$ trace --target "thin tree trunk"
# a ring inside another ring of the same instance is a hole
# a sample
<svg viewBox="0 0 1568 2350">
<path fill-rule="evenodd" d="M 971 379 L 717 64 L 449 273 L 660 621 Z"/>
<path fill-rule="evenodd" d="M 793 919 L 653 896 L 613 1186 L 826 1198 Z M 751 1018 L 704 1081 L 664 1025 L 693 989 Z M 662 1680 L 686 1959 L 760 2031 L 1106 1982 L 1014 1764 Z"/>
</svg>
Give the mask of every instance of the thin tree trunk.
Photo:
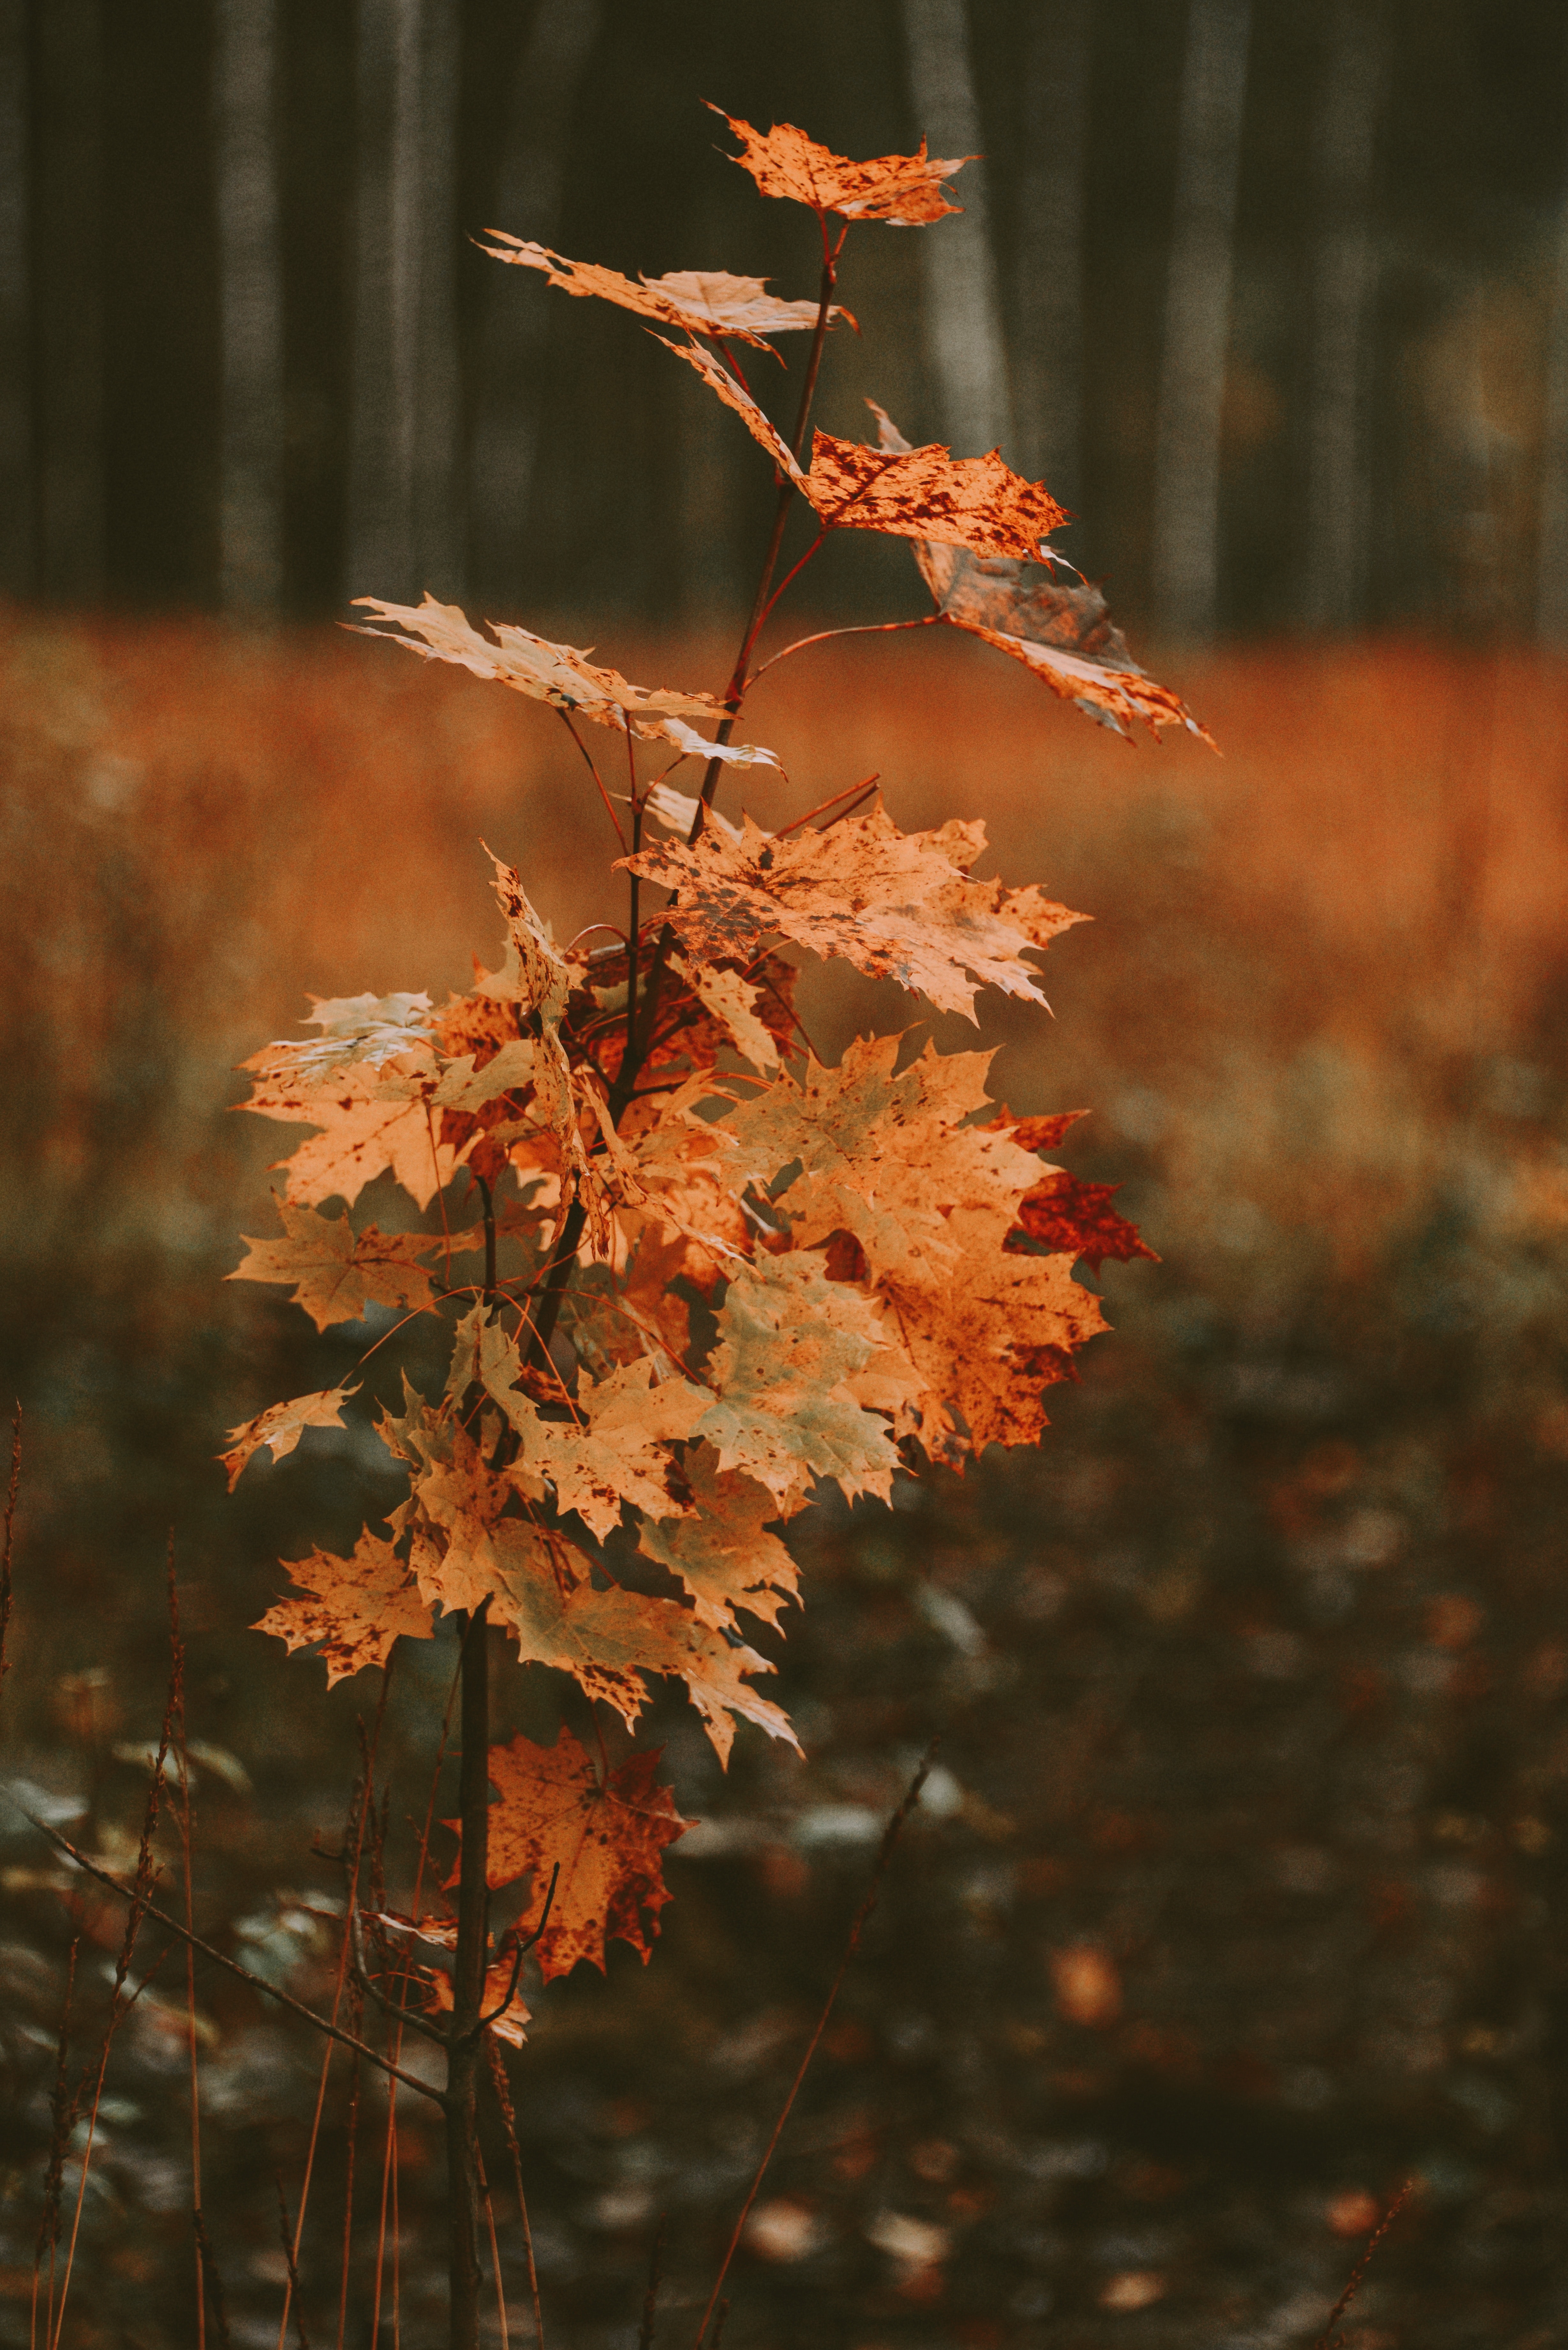
<svg viewBox="0 0 1568 2350">
<path fill-rule="evenodd" d="M 347 592 L 408 600 L 416 593 L 413 493 L 418 354 L 418 179 L 421 0 L 359 0 L 357 21 L 356 173 L 356 270 L 349 465 Z"/>
<path fill-rule="evenodd" d="M 0 593 L 21 597 L 33 587 L 32 406 L 28 178 L 30 168 L 28 108 L 30 80 L 26 0 L 0 0 Z"/>
<path fill-rule="evenodd" d="M 283 588 L 283 324 L 275 155 L 276 0 L 217 0 L 214 52 L 215 172 L 220 257 L 221 380 L 219 595 L 223 610 L 236 615 L 271 615 L 280 605 Z"/>
<path fill-rule="evenodd" d="M 1537 559 L 1536 629 L 1542 641 L 1555 646 L 1568 645 L 1568 175 L 1565 172 L 1557 224 L 1554 279 L 1548 326 Z"/>
<path fill-rule="evenodd" d="M 478 2350 L 480 2317 L 479 2230 L 481 2211 L 476 2128 L 476 2092 L 483 2051 L 481 2025 L 487 1966 L 489 1898 L 487 1880 L 489 1697 L 489 1656 L 485 1602 L 465 1624 L 462 1661 L 460 1804 L 462 1836 L 452 2013 L 450 2025 L 446 2088 L 448 2168 L 450 2350 Z"/>
<path fill-rule="evenodd" d="M 1177 181 L 1157 431 L 1151 583 L 1158 622 L 1168 635 L 1201 642 L 1214 631 L 1218 594 L 1220 448 L 1233 272 L 1234 231 L 1250 25 L 1249 0 L 1191 0 L 1182 81 Z"/>
<path fill-rule="evenodd" d="M 1314 139 L 1314 173 L 1320 218 L 1313 306 L 1304 616 L 1311 628 L 1345 630 L 1356 625 L 1365 609 L 1368 499 L 1366 408 L 1375 263 L 1369 213 L 1382 61 L 1381 12 L 1375 0 L 1338 0 L 1326 46 L 1325 75 Z"/>
<path fill-rule="evenodd" d="M 925 276 L 925 334 L 938 391 L 942 435 L 961 454 L 976 453 L 1012 440 L 1008 374 L 983 161 L 968 164 L 956 187 L 962 212 L 919 233 Z M 971 61 L 966 0 L 902 0 L 915 126 L 933 153 L 948 157 L 981 156 L 983 145 Z"/>
<path fill-rule="evenodd" d="M 48 224 L 49 267 L 39 272 L 36 309 L 39 423 L 37 575 L 45 594 L 86 603 L 102 596 L 105 572 L 103 271 L 103 32 L 99 0 L 48 0 L 36 14 L 37 169 L 34 180 L 39 218 Z"/>
<path fill-rule="evenodd" d="M 1063 0 L 1044 8 L 1031 2 L 1026 7 L 1023 60 L 1023 161 L 1020 175 L 1014 389 L 1020 468 L 1071 506 L 1081 495 L 1084 235 L 1086 213 L 1092 28 L 1089 0 Z"/>
<path fill-rule="evenodd" d="M 469 513 L 474 576 L 485 594 L 500 602 L 515 598 L 524 570 L 524 550 L 538 446 L 538 397 L 553 311 L 538 286 L 524 282 L 524 274 L 490 264 L 481 310 L 469 467 Z M 496 177 L 493 225 L 548 244 L 557 233 L 566 164 L 579 87 L 601 22 L 603 0 L 536 0 L 535 13 L 519 58 L 506 114 L 506 138 Z"/>
<path fill-rule="evenodd" d="M 461 242 L 457 213 L 457 138 L 460 88 L 460 15 L 457 0 L 424 0 L 418 192 L 418 296 L 416 413 L 413 454 L 413 526 L 418 585 L 450 601 L 461 600 L 464 585 L 464 534 L 460 483 L 456 274 Z"/>
</svg>

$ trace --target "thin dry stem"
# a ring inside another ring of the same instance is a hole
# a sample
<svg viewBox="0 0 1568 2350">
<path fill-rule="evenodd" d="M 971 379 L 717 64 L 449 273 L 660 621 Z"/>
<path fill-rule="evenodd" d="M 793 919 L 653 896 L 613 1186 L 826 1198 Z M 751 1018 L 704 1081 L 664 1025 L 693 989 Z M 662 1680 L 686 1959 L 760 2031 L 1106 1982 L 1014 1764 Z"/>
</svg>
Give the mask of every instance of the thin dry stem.
<svg viewBox="0 0 1568 2350">
<path fill-rule="evenodd" d="M 840 1962 L 785 2100 L 753 2176 L 697 2331 L 695 2350 L 701 2350 L 751 2211 L 815 2052 L 825 2032 L 844 1979 L 877 1902 L 881 1883 L 901 1830 L 919 1798 L 940 1742 L 932 1738 L 898 1806 L 888 1820 L 867 1888 L 856 1913 Z"/>
<path fill-rule="evenodd" d="M 1381 2242 L 1415 2190 L 1416 2181 L 1412 2178 L 1405 2182 L 1374 2232 L 1330 2314 L 1323 2331 L 1312 2345 L 1312 2350 L 1341 2350 L 1343 2336 L 1334 2336 L 1334 2329 L 1359 2290 L 1370 2263 Z"/>
<path fill-rule="evenodd" d="M 16 1403 L 12 1430 L 12 1456 L 4 1520 L 4 1537 L 0 1548 L 0 1690 L 9 1667 L 7 1641 L 13 1609 L 13 1570 L 15 1523 L 19 1488 L 22 1451 L 22 1407 L 19 1400 Z"/>
<path fill-rule="evenodd" d="M 486 2044 L 491 2080 L 503 2117 L 504 2128 L 513 2169 L 524 2239 L 535 2328 L 536 2350 L 545 2350 L 542 2305 L 513 2103 L 501 2050 L 493 2035 L 488 2035 Z"/>
</svg>

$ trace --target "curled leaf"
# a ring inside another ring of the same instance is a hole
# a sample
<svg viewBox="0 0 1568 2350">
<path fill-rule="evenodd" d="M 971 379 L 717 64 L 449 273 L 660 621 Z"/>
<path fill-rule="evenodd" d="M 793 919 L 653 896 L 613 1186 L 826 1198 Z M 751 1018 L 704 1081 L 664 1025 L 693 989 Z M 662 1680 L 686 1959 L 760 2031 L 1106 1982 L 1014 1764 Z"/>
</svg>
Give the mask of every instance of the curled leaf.
<svg viewBox="0 0 1568 2350">
<path fill-rule="evenodd" d="M 692 334 L 736 339 L 766 349 L 770 335 L 815 328 L 819 307 L 814 299 L 789 301 L 768 294 L 766 280 L 718 271 L 671 272 L 653 280 L 641 274 L 636 282 L 605 265 L 570 261 L 542 245 L 492 228 L 483 233 L 496 243 L 479 246 L 490 258 L 545 272 L 551 286 L 580 296 L 597 296 L 636 314 Z M 848 315 L 836 306 L 829 312 L 830 320 Z"/>
<path fill-rule="evenodd" d="M 264 1445 L 271 1450 L 275 1462 L 294 1451 L 306 1428 L 341 1427 L 341 1407 L 357 1389 L 357 1385 L 311 1393 L 274 1405 L 254 1419 L 230 1430 L 231 1448 L 219 1457 L 227 1470 L 230 1492 L 253 1455 Z"/>
<path fill-rule="evenodd" d="M 943 620 L 990 643 L 1022 663 L 1054 691 L 1112 730 L 1126 734 L 1130 722 L 1140 721 L 1153 732 L 1179 723 L 1215 748 L 1212 738 L 1175 692 L 1156 681 L 1132 657 L 1121 633 L 1110 621 L 1102 590 L 1088 582 L 1068 585 L 1048 563 L 1034 560 L 1038 548 L 982 550 L 972 542 L 947 544 L 934 532 L 918 534 L 915 558 Z M 877 421 L 879 446 L 894 454 L 918 455 L 878 403 L 867 402 Z"/>
<path fill-rule="evenodd" d="M 493 644 L 472 627 L 459 608 L 442 605 L 427 593 L 419 607 L 406 607 L 369 596 L 353 599 L 383 625 L 360 627 L 357 632 L 385 639 L 423 657 L 451 662 L 583 719 L 649 740 L 668 740 L 689 753 L 695 739 L 690 726 L 672 733 L 671 720 L 692 716 L 715 721 L 723 716 L 722 705 L 708 694 L 634 687 L 617 671 L 592 664 L 585 651 L 550 641 L 514 624 L 486 622 L 496 640 Z M 758 760 L 767 755 L 752 746 L 740 745 L 733 755 Z M 698 744 L 711 756 L 711 745 Z"/>
</svg>

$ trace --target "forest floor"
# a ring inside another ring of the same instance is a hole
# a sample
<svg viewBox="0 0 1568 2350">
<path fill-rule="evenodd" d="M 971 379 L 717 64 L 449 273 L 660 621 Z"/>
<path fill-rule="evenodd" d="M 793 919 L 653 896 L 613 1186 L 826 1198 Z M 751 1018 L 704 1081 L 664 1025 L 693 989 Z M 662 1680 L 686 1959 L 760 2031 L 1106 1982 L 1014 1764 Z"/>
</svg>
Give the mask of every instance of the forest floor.
<svg viewBox="0 0 1568 2350">
<path fill-rule="evenodd" d="M 1415 2185 L 1343 2324 L 1350 2350 L 1545 2350 L 1568 2337 L 1568 696 L 1550 666 L 1397 645 L 1231 654 L 1176 681 L 1224 745 L 1127 749 L 971 648 L 889 641 L 779 671 L 748 722 L 791 774 L 744 795 L 766 824 L 877 768 L 901 824 L 985 815 L 1001 869 L 1094 915 L 1052 951 L 1046 1017 L 982 1012 L 997 1092 L 1022 1111 L 1091 1107 L 1062 1153 L 1075 1174 L 1112 1182 L 1162 1262 L 1106 1269 L 1108 1319 L 1041 1449 L 801 1523 L 805 1610 L 776 1653 L 807 1763 L 743 1734 L 726 1780 L 680 1710 L 660 1717 L 679 1802 L 702 1823 L 672 1851 L 662 1937 L 645 1972 L 627 1948 L 537 1997 L 530 2045 L 510 2062 L 547 2328 L 555 2350 L 630 2350 L 656 2223 L 668 2214 L 661 2347 L 685 2339 L 836 1963 L 886 1814 L 933 1731 L 944 1743 L 733 2271 L 726 2350 L 1305 2350 L 1392 2197 Z M 206 627 L 13 622 L 0 639 L 0 962 L 18 1040 L 6 1071 L 5 1394 L 23 1398 L 25 1453 L 3 1770 L 46 1791 L 94 1849 L 126 1866 L 162 1704 L 164 1550 L 173 1525 L 196 1758 L 197 1909 L 214 1939 L 308 1999 L 330 1998 L 338 1874 L 310 1849 L 340 1833 L 373 1679 L 323 1695 L 320 1670 L 244 1629 L 277 1594 L 277 1558 L 344 1543 L 397 1489 L 368 1430 L 319 1432 L 226 1498 L 212 1454 L 264 1401 L 341 1377 L 369 1334 L 313 1332 L 276 1292 L 222 1285 L 244 1231 L 265 1231 L 270 1128 L 228 1117 L 234 1064 L 321 995 L 452 984 L 499 944 L 478 837 L 514 861 L 561 932 L 594 918 L 609 837 L 565 735 L 516 698 L 334 634 L 248 641 Z M 182 1964 L 169 1961 L 115 2040 L 62 2350 L 158 2350 L 194 2340 Z M 236 2345 L 277 2342 L 284 2280 L 273 2174 L 298 2207 L 320 2052 L 243 1986 L 199 1975 L 206 2218 Z M 0 2344 L 26 2342 L 66 1952 L 83 1930 L 78 2056 L 90 2056 L 119 1915 L 73 1895 L 35 1833 L 0 1814 Z M 348 2329 L 337 2334 L 348 2060 L 330 2074 L 301 2263 L 308 2339 L 369 2344 L 387 2101 L 361 2081 Z M 380 1733 L 395 1900 L 422 1811 L 452 1659 L 442 1640 L 400 1651 Z M 393 2169 L 402 2342 L 440 2340 L 439 2138 L 403 2097 Z M 807 973 L 801 1001 L 819 1052 L 911 1015 L 896 992 Z M 489 2142 L 512 2339 L 532 2325 L 504 2148 Z M 670 642 L 602 649 L 639 680 L 709 682 L 714 649 Z M 498 1724 L 548 1736 L 554 1700 L 499 1673 Z"/>
</svg>

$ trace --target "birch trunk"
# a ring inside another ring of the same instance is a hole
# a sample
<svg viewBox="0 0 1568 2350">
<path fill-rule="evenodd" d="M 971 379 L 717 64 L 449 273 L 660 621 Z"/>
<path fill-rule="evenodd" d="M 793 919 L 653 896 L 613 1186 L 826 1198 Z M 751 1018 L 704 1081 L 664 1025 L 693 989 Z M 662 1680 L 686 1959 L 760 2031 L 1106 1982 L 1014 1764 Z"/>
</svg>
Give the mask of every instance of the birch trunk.
<svg viewBox="0 0 1568 2350">
<path fill-rule="evenodd" d="M 447 601 L 462 601 L 465 584 L 465 534 L 459 440 L 460 416 L 455 280 L 461 243 L 457 213 L 457 140 L 460 92 L 460 14 L 458 0 L 424 0 L 417 182 L 417 339 L 412 498 L 414 542 L 418 584 Z"/>
<path fill-rule="evenodd" d="M 417 174 L 421 0 L 358 0 L 357 21 L 355 280 L 346 592 L 409 600 L 416 595 L 413 488 L 417 381 Z"/>
<path fill-rule="evenodd" d="M 1234 230 L 1250 26 L 1249 0 L 1191 0 L 1182 81 L 1177 181 L 1157 428 L 1151 585 L 1158 624 L 1168 636 L 1202 642 L 1213 633 L 1218 596 L 1220 450 L 1233 269 Z"/>
<path fill-rule="evenodd" d="M 38 161 L 34 182 L 40 217 L 49 224 L 51 266 L 40 276 L 36 308 L 38 372 L 37 577 L 45 595 L 88 603 L 102 596 L 105 579 L 103 269 L 103 33 L 99 0 L 47 0 L 36 16 L 38 88 L 36 113 Z"/>
<path fill-rule="evenodd" d="M 33 587 L 32 348 L 30 308 L 29 83 L 26 0 L 0 0 L 0 594 L 25 596 Z"/>
<path fill-rule="evenodd" d="M 1089 0 L 1058 0 L 1057 5 L 1028 11 L 1023 61 L 1024 155 L 1020 176 L 1014 387 L 1020 470 L 1046 484 L 1061 502 L 1074 506 L 1082 495 L 1083 287 L 1092 30 Z"/>
<path fill-rule="evenodd" d="M 276 0 L 217 0 L 214 50 L 215 173 L 220 268 L 220 386 L 219 595 L 222 609 L 235 616 L 275 614 L 282 600 L 284 382 L 282 296 L 275 155 Z"/>
<path fill-rule="evenodd" d="M 1568 177 L 1565 173 L 1556 228 L 1553 281 L 1548 320 L 1537 551 L 1536 630 L 1542 642 L 1557 647 L 1568 646 Z"/>
<path fill-rule="evenodd" d="M 490 264 L 480 319 L 473 415 L 469 454 L 470 510 L 474 574 L 486 594 L 501 601 L 515 598 L 524 572 L 528 518 L 538 450 L 538 395 L 553 312 L 539 286 L 526 282 L 524 274 Z M 513 233 L 550 244 L 557 234 L 562 192 L 576 96 L 601 20 L 603 0 L 540 0 L 522 51 L 507 110 L 506 140 L 496 178 L 494 224 Z"/>
<path fill-rule="evenodd" d="M 957 186 L 962 212 L 919 232 L 925 278 L 925 334 L 938 396 L 941 436 L 961 454 L 974 454 L 1012 441 L 1008 371 L 990 224 L 985 165 L 980 161 L 967 165 Z M 965 0 L 903 0 L 902 11 L 917 131 L 927 139 L 931 152 L 947 157 L 980 156 L 983 150 Z"/>
<path fill-rule="evenodd" d="M 1320 220 L 1314 286 L 1304 608 L 1309 627 L 1341 631 L 1356 626 L 1366 609 L 1368 495 L 1366 410 L 1368 369 L 1367 349 L 1376 279 L 1369 212 L 1382 62 L 1381 24 L 1375 0 L 1338 0 L 1327 44 L 1326 74 L 1314 139 L 1314 175 Z"/>
</svg>

